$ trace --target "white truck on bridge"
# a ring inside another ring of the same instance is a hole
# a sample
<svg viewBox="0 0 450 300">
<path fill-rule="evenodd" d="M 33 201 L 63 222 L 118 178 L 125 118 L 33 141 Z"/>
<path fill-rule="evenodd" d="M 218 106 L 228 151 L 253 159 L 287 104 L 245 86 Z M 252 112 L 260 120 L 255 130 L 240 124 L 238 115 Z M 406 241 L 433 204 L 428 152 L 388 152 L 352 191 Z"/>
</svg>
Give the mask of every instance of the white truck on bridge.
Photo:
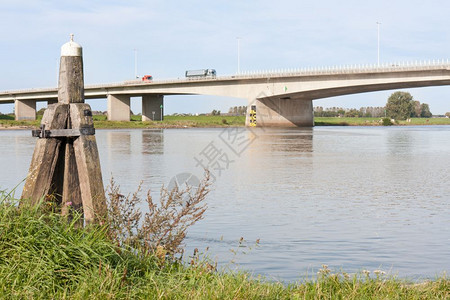
<svg viewBox="0 0 450 300">
<path fill-rule="evenodd" d="M 210 77 L 215 78 L 216 76 L 216 70 L 214 69 L 201 69 L 199 70 L 189 70 L 185 72 L 185 77 L 189 78 L 196 77 Z"/>
</svg>

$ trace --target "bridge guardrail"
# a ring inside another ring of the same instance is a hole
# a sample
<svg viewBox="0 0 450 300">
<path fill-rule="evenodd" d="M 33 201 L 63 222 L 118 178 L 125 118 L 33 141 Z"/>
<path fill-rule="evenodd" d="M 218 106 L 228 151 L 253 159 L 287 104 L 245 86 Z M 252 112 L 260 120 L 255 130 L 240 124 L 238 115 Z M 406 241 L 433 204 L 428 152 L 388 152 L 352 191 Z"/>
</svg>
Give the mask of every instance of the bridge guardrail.
<svg viewBox="0 0 450 300">
<path fill-rule="evenodd" d="M 382 73 L 386 72 L 399 71 L 433 70 L 444 69 L 450 70 L 450 59 L 445 60 L 436 60 L 393 63 L 384 63 L 379 65 L 375 64 L 355 65 L 349 65 L 326 67 L 314 67 L 274 70 L 252 71 L 245 71 L 234 75 L 220 76 L 213 78 L 190 78 L 159 80 L 154 80 L 150 82 L 127 83 L 126 81 L 111 83 L 86 85 L 84 89 L 92 89 L 99 88 L 103 89 L 117 87 L 143 85 L 165 84 L 178 83 L 227 80 L 264 78 L 281 77 L 309 76 L 320 75 L 353 74 L 358 74 L 370 72 L 377 72 Z M 56 87 L 49 88 L 37 88 L 31 89 L 11 90 L 0 92 L 0 95 L 8 95 L 32 93 L 57 91 Z"/>
</svg>

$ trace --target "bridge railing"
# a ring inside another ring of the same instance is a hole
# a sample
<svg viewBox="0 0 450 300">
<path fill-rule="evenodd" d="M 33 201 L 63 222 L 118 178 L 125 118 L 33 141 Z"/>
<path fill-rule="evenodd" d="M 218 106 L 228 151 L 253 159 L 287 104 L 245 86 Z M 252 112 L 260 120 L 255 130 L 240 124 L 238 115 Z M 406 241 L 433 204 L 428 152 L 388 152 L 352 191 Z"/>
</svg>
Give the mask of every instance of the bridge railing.
<svg viewBox="0 0 450 300">
<path fill-rule="evenodd" d="M 444 60 L 433 60 L 408 62 L 373 64 L 351 65 L 297 68 L 274 70 L 243 71 L 234 75 L 221 76 L 214 78 L 209 77 L 205 78 L 200 77 L 196 78 L 183 78 L 160 80 L 153 80 L 152 82 L 130 81 L 124 81 L 120 82 L 86 85 L 84 89 L 108 89 L 108 88 L 140 85 L 163 84 L 190 82 L 196 82 L 220 80 L 250 79 L 257 78 L 285 77 L 322 75 L 345 74 L 352 74 L 372 72 L 372 73 L 379 72 L 407 71 L 424 70 L 450 69 L 450 59 Z M 56 87 L 44 88 L 26 89 L 0 92 L 0 95 L 9 95 L 25 93 L 33 93 L 57 91 Z"/>
<path fill-rule="evenodd" d="M 406 71 L 423 70 L 430 70 L 448 68 L 450 67 L 450 59 L 444 60 L 434 60 L 422 61 L 406 62 L 392 63 L 372 64 L 350 65 L 316 67 L 274 70 L 244 71 L 236 75 L 240 78 L 277 76 L 281 77 L 285 76 L 312 75 L 341 74 L 352 74 L 357 73 L 378 72 Z"/>
<path fill-rule="evenodd" d="M 153 82 L 138 82 L 134 83 L 128 82 L 121 82 L 106 84 L 89 85 L 88 88 L 101 88 L 119 86 L 123 86 L 129 84 L 136 85 L 161 84 L 165 84 L 185 82 L 195 82 L 221 80 L 233 80 L 237 78 L 241 79 L 267 77 L 303 76 L 335 74 L 351 74 L 373 72 L 411 71 L 418 70 L 427 70 L 446 69 L 450 68 L 450 59 L 444 60 L 435 60 L 393 63 L 384 63 L 379 65 L 375 64 L 349 65 L 336 66 L 314 67 L 299 68 L 272 70 L 244 71 L 234 75 L 220 76 L 213 78 L 209 77 L 205 78 L 200 77 L 159 80 L 153 80 Z"/>
</svg>

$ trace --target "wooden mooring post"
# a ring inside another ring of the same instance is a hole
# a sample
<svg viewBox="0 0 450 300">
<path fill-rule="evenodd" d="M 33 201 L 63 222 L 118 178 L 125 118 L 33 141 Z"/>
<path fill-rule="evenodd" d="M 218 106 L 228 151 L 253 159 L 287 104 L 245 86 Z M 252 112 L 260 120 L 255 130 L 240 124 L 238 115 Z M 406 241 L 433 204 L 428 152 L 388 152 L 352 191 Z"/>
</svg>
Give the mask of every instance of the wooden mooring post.
<svg viewBox="0 0 450 300">
<path fill-rule="evenodd" d="M 91 109 L 89 105 L 84 102 L 84 89 L 82 47 L 73 41 L 73 34 L 71 40 L 62 46 L 60 63 L 58 93 L 58 103 L 52 104 L 45 110 L 39 131 L 33 129 L 33 135 L 38 138 L 21 198 L 21 202 L 28 201 L 35 205 L 45 197 L 45 201 L 50 201 L 60 208 L 62 214 L 66 215 L 75 210 L 83 213 L 84 223 L 100 223 L 106 216 L 107 210 L 99 157 L 96 141 Z"/>
</svg>

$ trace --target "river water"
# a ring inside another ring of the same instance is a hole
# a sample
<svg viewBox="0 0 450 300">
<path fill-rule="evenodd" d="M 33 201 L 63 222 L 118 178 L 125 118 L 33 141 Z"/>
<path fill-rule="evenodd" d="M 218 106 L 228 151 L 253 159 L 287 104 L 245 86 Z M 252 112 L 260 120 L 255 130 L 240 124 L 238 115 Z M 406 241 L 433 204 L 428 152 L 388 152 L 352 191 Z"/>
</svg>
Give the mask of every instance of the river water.
<svg viewBox="0 0 450 300">
<path fill-rule="evenodd" d="M 292 282 L 308 275 L 314 275 L 323 264 L 336 271 L 354 272 L 379 269 L 399 276 L 417 280 L 434 277 L 450 270 L 450 127 L 440 126 L 412 127 L 316 127 L 312 129 L 184 129 L 149 130 L 97 130 L 96 134 L 105 186 L 113 175 L 123 193 L 135 192 L 140 180 L 156 199 L 162 184 L 168 185 L 175 176 L 181 184 L 185 179 L 181 173 L 193 174 L 192 178 L 202 178 L 202 166 L 208 166 L 215 178 L 212 191 L 207 199 L 208 209 L 204 219 L 190 229 L 186 242 L 187 256 L 195 248 L 217 262 L 221 268 L 246 270 L 256 275 L 261 274 L 270 279 Z M 20 195 L 35 144 L 29 130 L 23 131 L 2 130 L 0 134 L 0 189 L 10 189 L 19 184 L 16 195 Z"/>
</svg>

